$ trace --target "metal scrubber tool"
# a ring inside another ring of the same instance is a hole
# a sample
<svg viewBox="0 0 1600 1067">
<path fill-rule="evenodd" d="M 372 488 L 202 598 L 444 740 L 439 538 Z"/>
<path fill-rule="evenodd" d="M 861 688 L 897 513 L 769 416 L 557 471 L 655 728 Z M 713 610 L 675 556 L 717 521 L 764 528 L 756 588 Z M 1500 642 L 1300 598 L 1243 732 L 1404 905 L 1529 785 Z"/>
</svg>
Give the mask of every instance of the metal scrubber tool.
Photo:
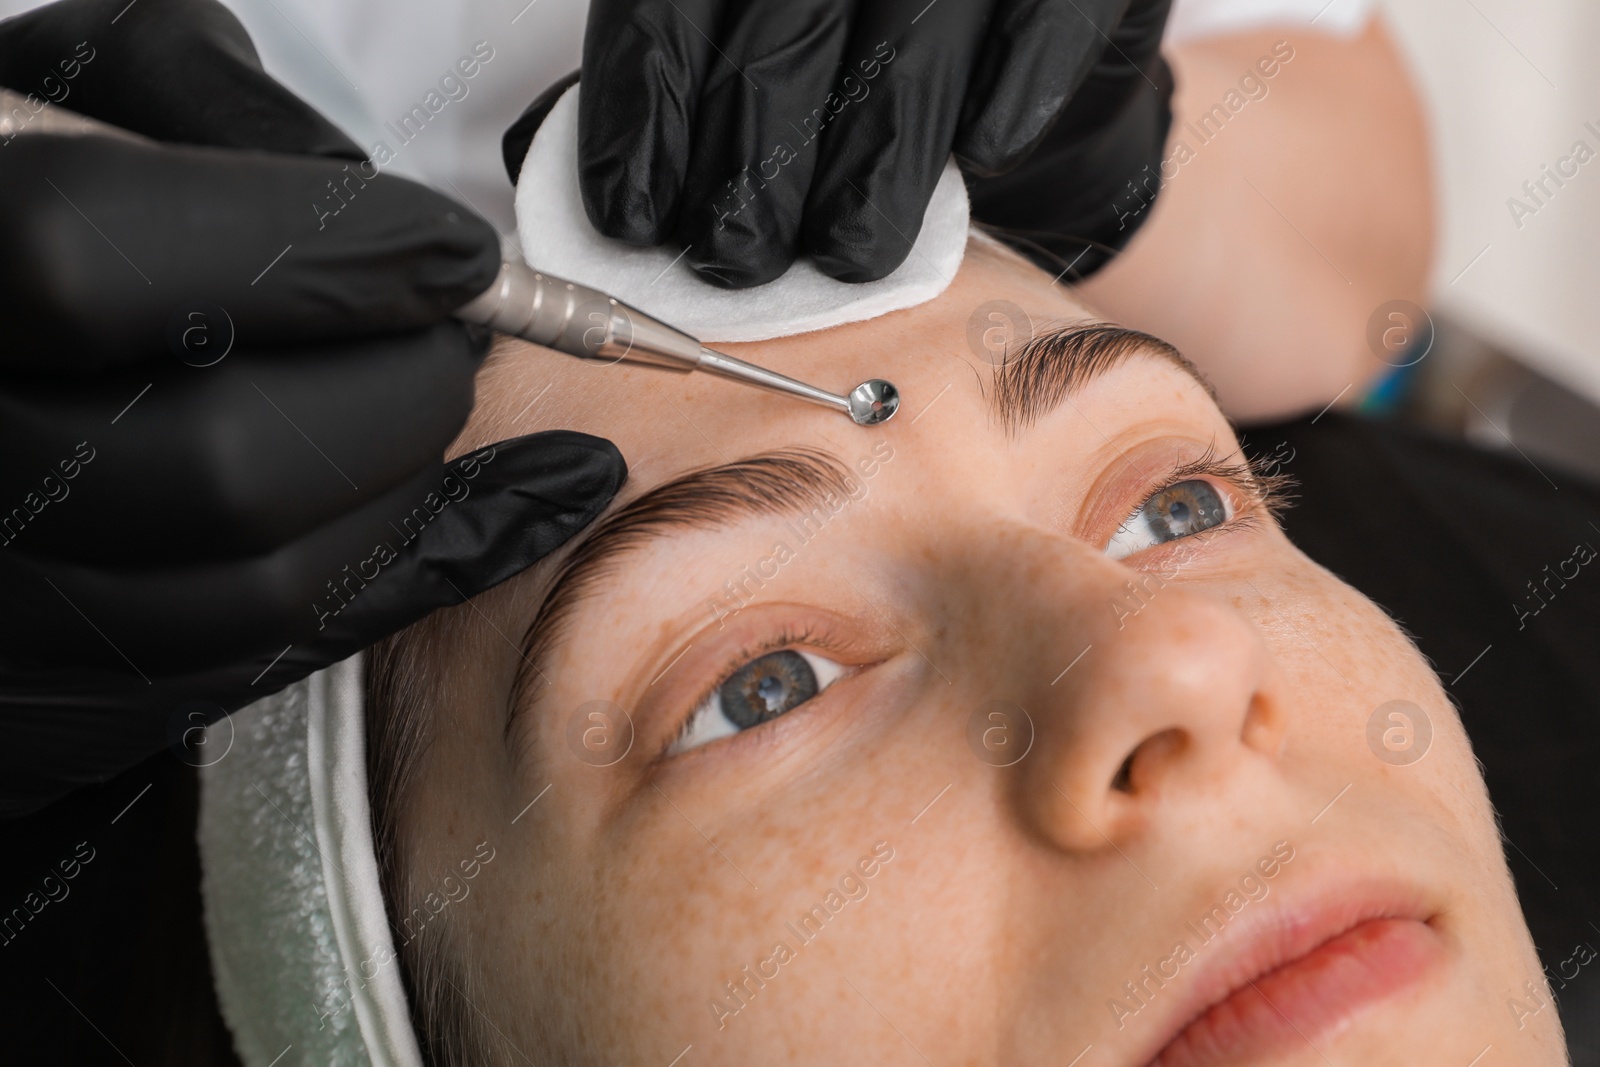
<svg viewBox="0 0 1600 1067">
<path fill-rule="evenodd" d="M 703 371 L 744 384 L 796 397 L 846 413 L 857 425 L 872 426 L 888 420 L 899 407 L 899 393 L 893 384 L 877 378 L 862 383 L 841 396 L 703 346 L 699 341 L 595 289 L 544 274 L 527 266 L 513 247 L 503 241 L 501 270 L 489 289 L 456 311 L 458 317 L 569 355 L 606 364 L 626 363 L 682 372 Z"/>
</svg>

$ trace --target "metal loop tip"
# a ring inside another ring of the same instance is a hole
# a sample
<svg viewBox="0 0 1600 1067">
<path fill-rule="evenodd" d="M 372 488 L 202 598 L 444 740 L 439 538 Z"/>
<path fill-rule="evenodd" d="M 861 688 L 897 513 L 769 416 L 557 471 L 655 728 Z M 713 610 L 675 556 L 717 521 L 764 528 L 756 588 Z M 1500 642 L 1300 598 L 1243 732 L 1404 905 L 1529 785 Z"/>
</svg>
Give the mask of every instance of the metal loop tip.
<svg viewBox="0 0 1600 1067">
<path fill-rule="evenodd" d="M 900 400 L 898 391 L 892 383 L 881 379 L 873 379 L 856 386 L 849 395 L 849 415 L 856 424 L 863 426 L 877 425 L 890 419 L 898 409 Z"/>
</svg>

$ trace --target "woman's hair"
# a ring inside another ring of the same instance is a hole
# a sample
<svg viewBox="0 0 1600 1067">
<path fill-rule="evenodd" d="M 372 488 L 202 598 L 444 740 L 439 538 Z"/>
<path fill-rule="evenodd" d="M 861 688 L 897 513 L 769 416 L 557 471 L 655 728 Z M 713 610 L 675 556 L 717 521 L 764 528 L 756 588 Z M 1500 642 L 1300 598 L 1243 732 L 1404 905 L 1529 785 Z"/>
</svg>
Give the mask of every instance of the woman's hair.
<svg viewBox="0 0 1600 1067">
<path fill-rule="evenodd" d="M 496 1047 L 480 1040 L 472 1012 L 461 990 L 469 982 L 460 967 L 461 955 L 450 951 L 448 922 L 425 923 L 415 932 L 398 921 L 422 905 L 407 874 L 412 867 L 401 825 L 431 734 L 432 687 L 428 681 L 442 634 L 450 627 L 452 612 L 439 612 L 372 646 L 366 653 L 365 698 L 367 738 L 366 763 L 373 836 L 385 909 L 394 939 L 414 1032 L 427 1067 L 463 1067 L 490 1062 L 478 1050 Z"/>
</svg>

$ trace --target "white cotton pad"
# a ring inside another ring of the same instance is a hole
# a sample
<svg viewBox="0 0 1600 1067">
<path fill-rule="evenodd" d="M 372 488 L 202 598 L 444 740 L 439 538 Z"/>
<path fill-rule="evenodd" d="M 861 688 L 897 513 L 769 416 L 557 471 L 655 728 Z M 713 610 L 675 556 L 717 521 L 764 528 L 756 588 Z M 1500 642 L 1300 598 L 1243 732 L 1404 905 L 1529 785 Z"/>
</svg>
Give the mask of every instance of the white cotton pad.
<svg viewBox="0 0 1600 1067">
<path fill-rule="evenodd" d="M 642 248 L 601 236 L 589 221 L 582 204 L 577 165 L 579 86 L 575 85 L 557 101 L 533 139 L 521 171 L 515 198 L 518 233 L 530 265 L 545 273 L 596 288 L 707 343 L 756 341 L 813 331 L 873 317 L 930 301 L 947 287 L 960 265 L 968 236 L 969 205 L 963 180 L 954 162 L 948 162 L 926 210 L 921 230 L 905 262 L 882 280 L 850 284 L 827 276 L 808 258 L 800 259 L 775 281 L 753 288 L 729 291 L 702 280 L 680 257 L 681 249 L 672 245 Z"/>
</svg>

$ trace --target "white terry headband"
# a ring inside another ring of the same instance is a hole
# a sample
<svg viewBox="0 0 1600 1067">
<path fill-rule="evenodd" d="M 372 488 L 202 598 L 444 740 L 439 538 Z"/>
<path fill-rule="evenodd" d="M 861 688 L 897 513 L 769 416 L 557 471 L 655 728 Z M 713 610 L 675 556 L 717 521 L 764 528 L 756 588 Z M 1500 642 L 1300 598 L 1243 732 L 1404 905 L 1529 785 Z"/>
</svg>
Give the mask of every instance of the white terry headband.
<svg viewBox="0 0 1600 1067">
<path fill-rule="evenodd" d="M 515 201 L 518 236 L 534 268 L 600 290 L 708 343 L 766 340 L 860 321 L 930 301 L 947 287 L 961 264 L 968 236 L 969 204 L 962 176 L 953 161 L 947 163 L 924 214 L 923 225 L 904 263 L 885 278 L 867 283 L 845 283 L 825 275 L 809 258 L 801 258 L 776 280 L 750 289 L 726 290 L 701 280 L 673 245 L 642 248 L 601 236 L 591 225 L 582 205 L 577 163 L 579 85 L 574 85 L 555 103 L 531 143 L 520 174 Z"/>
<path fill-rule="evenodd" d="M 220 1006 L 244 1067 L 422 1067 L 379 882 L 367 792 L 361 655 L 316 673 L 210 727 L 206 751 L 227 753 L 201 773 L 200 844 L 205 923 Z M 558 100 L 530 146 L 515 199 L 522 247 L 537 250 L 537 268 L 602 290 L 710 343 L 760 340 L 841 325 L 924 303 L 942 292 L 959 268 L 968 238 L 968 200 L 958 168 L 948 163 L 927 209 L 922 228 L 904 264 L 882 280 L 861 284 L 839 283 L 802 258 L 776 281 L 749 290 L 723 290 L 701 280 L 670 247 L 638 248 L 599 236 L 583 211 L 577 177 L 577 86 Z"/>
<path fill-rule="evenodd" d="M 379 884 L 367 793 L 362 655 L 357 654 L 250 706 L 209 728 L 206 753 L 226 753 L 201 772 L 200 845 L 205 926 L 220 1007 L 244 1067 L 418 1067 L 422 1065 Z"/>
</svg>

